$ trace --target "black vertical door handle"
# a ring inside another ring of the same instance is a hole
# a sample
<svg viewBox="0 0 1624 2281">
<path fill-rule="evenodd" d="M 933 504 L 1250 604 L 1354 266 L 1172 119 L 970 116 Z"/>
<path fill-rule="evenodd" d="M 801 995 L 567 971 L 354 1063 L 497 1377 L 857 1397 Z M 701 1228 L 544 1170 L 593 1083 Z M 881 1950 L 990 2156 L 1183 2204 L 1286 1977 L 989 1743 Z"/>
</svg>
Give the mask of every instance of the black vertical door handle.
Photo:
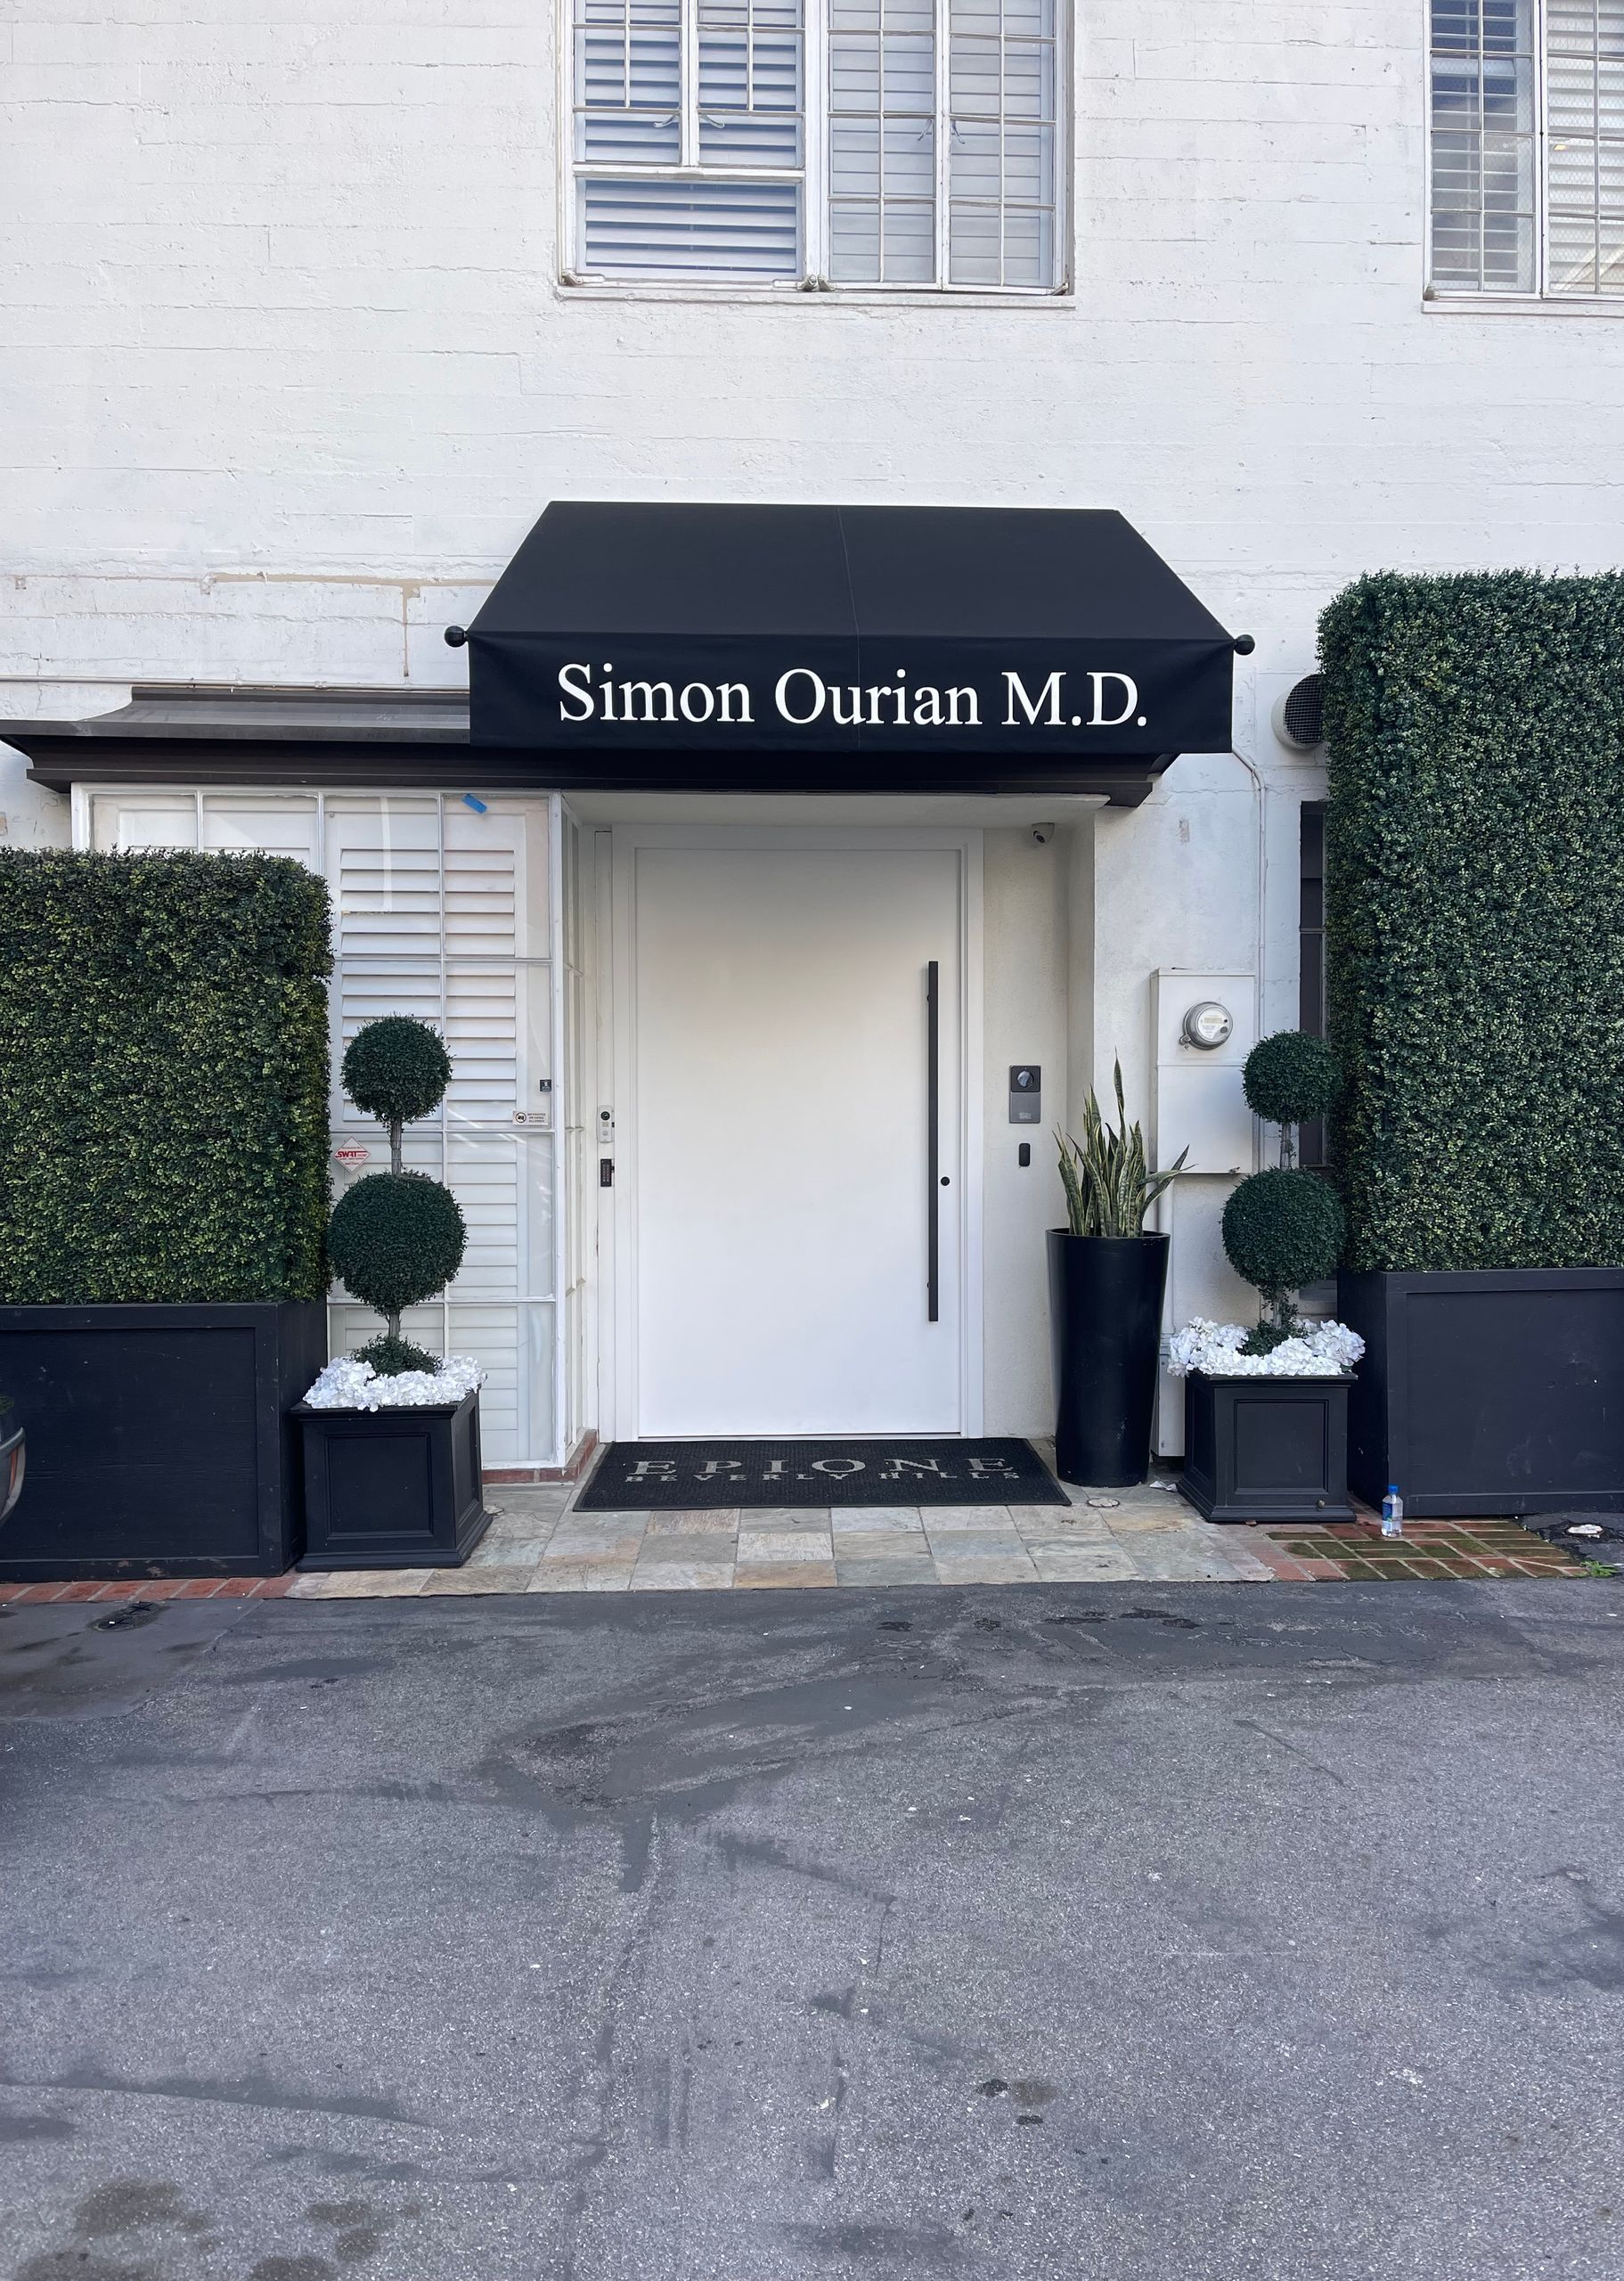
<svg viewBox="0 0 1624 2281">
<path fill-rule="evenodd" d="M 927 1320 L 933 1324 L 939 1320 L 940 1222 L 939 1215 L 939 961 L 932 961 L 927 964 L 926 993 L 927 1044 L 926 1088 L 927 1134 L 927 1247 L 926 1272 Z"/>
</svg>

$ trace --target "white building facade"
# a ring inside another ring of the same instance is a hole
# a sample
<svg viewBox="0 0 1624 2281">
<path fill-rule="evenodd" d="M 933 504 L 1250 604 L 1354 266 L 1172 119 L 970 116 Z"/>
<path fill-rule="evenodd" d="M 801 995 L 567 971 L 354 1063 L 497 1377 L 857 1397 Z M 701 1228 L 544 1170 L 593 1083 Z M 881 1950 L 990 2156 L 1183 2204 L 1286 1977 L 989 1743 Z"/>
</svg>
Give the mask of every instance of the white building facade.
<svg viewBox="0 0 1624 2281">
<path fill-rule="evenodd" d="M 337 1034 L 395 1009 L 444 1024 L 458 1073 L 443 1119 L 412 1141 L 463 1198 L 473 1239 L 460 1280 L 422 1329 L 487 1361 L 486 1460 L 555 1468 L 599 1434 L 1045 1431 L 1052 1422 L 1043 1231 L 1062 1215 L 1049 1130 L 1121 1067 L 1163 1162 L 1191 1140 L 1198 1175 L 1175 1191 L 1170 1317 L 1246 1309 L 1216 1238 L 1223 1198 L 1257 1147 L 1238 1099 L 1238 1062 L 1252 1037 L 1299 1022 L 1323 756 L 1277 732 L 1279 700 L 1314 668 L 1318 611 L 1362 570 L 1616 567 L 1624 550 L 1624 0 L 354 0 L 346 7 L 118 0 L 98 13 L 25 0 L 1 26 L 0 714 L 31 747 L 0 747 L 0 803 L 8 845 L 272 846 L 318 866 L 334 890 Z M 1251 654 L 1237 660 L 1231 748 L 1180 756 L 1135 805 L 1086 791 L 635 790 L 491 776 L 478 752 L 391 783 L 354 755 L 322 761 L 322 706 L 358 699 L 417 732 L 466 687 L 467 652 L 448 647 L 552 500 L 1117 509 Z M 940 1260 L 933 1338 L 918 1320 L 922 1094 L 913 1026 L 878 985 L 888 965 L 939 969 Z M 148 691 L 140 768 L 41 756 L 29 724 L 94 721 Z M 1183 1013 L 1206 997 L 1231 1010 L 1234 1039 L 1209 1057 L 1179 1043 Z M 247 774 L 196 726 L 213 707 L 261 725 Z M 1041 1123 L 1011 1123 L 1014 1067 L 1041 1068 Z M 335 1144 L 371 1145 L 335 1104 Z M 339 1295 L 335 1339 L 367 1335 Z"/>
</svg>

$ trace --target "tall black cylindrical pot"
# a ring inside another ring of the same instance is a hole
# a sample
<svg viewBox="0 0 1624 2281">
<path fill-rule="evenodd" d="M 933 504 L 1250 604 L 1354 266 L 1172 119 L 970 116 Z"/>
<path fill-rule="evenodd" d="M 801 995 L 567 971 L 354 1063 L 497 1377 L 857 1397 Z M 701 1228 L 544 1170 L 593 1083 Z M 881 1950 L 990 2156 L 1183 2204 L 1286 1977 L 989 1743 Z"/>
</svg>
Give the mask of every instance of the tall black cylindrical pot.
<svg viewBox="0 0 1624 2281">
<path fill-rule="evenodd" d="M 1165 1233 L 1122 1238 L 1077 1237 L 1064 1230 L 1050 1230 L 1048 1239 L 1057 1388 L 1057 1469 L 1062 1480 L 1101 1487 L 1137 1484 L 1147 1478 L 1169 1244 Z"/>
</svg>

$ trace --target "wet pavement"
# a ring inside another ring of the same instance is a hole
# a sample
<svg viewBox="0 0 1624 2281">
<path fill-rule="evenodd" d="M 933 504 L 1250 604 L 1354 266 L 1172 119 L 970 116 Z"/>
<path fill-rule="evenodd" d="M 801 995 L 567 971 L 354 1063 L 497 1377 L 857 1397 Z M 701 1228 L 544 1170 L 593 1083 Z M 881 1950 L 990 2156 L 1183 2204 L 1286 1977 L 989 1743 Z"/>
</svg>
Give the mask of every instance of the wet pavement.
<svg viewBox="0 0 1624 2281">
<path fill-rule="evenodd" d="M 1586 1582 L 1277 1585 L 1264 1593 L 1132 1583 L 521 1596 L 369 1602 L 174 1600 L 133 1625 L 87 1605 L 16 1606 L 0 1618 L 1 2274 L 16 2281 L 739 2281 L 951 2275 L 1178 2281 L 1408 2276 L 1613 2281 L 1620 2269 L 1624 1908 L 1615 1808 L 1624 1720 L 1624 1588 Z"/>
</svg>

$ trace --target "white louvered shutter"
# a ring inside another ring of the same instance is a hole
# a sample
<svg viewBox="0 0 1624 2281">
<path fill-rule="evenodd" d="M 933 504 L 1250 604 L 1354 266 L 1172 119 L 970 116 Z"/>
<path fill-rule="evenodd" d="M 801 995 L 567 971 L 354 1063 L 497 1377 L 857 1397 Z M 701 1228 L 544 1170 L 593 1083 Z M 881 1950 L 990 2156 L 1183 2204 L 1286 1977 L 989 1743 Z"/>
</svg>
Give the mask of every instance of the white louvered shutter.
<svg viewBox="0 0 1624 2281">
<path fill-rule="evenodd" d="M 681 29 L 680 0 L 576 0 L 575 20 L 575 156 L 600 165 L 681 163 Z"/>
<path fill-rule="evenodd" d="M 1043 288 L 1057 282 L 1058 80 L 1055 0 L 946 0 L 949 20 L 949 279 L 953 284 Z"/>
<path fill-rule="evenodd" d="M 700 164 L 793 170 L 803 164 L 803 32 L 800 0 L 694 0 L 697 10 L 698 97 L 698 154 Z"/>
<path fill-rule="evenodd" d="M 581 268 L 589 275 L 654 281 L 763 283 L 793 281 L 800 273 L 800 187 L 792 184 L 588 177 L 580 185 Z"/>
<path fill-rule="evenodd" d="M 1554 294 L 1624 295 L 1624 0 L 1546 0 L 1546 74 L 1547 284 Z"/>
<path fill-rule="evenodd" d="M 208 793 L 202 797 L 202 846 L 210 852 L 250 852 L 293 858 L 314 869 L 319 868 L 320 807 L 315 797 L 268 798 L 262 796 Z"/>
<path fill-rule="evenodd" d="M 587 276 L 656 282 L 768 283 L 796 281 L 802 274 L 804 44 L 800 0 L 576 0 L 574 25 L 577 266 Z"/>
<path fill-rule="evenodd" d="M 481 1403 L 487 1459 L 494 1463 L 548 1456 L 551 1444 L 551 1145 L 547 1043 L 550 1002 L 546 947 L 544 809 L 489 806 L 483 814 L 447 802 L 443 822 L 436 801 L 329 802 L 326 858 L 336 916 L 335 1068 L 344 1046 L 364 1022 L 392 1011 L 419 1015 L 442 1031 L 454 1071 L 441 1115 L 406 1128 L 404 1163 L 445 1181 L 462 1207 L 469 1238 L 462 1266 L 445 1301 L 425 1309 L 407 1332 L 434 1347 L 477 1354 L 489 1374 Z M 368 1172 L 387 1162 L 387 1138 L 340 1100 L 334 1113 L 346 1132 L 374 1150 Z M 376 1332 L 377 1322 L 358 1307 L 344 1309 L 342 1344 L 352 1346 Z"/>
<path fill-rule="evenodd" d="M 828 44 L 830 277 L 836 282 L 932 282 L 936 271 L 936 0 L 832 0 Z"/>
<path fill-rule="evenodd" d="M 91 799 L 89 846 L 97 852 L 107 853 L 170 849 L 195 849 L 198 844 L 198 804 L 194 795 L 130 794 L 94 794 Z"/>
<path fill-rule="evenodd" d="M 1432 207 L 1432 271 L 1433 285 L 1441 291 L 1533 291 L 1537 282 L 1537 54 L 1535 0 L 1431 0 Z"/>
</svg>

